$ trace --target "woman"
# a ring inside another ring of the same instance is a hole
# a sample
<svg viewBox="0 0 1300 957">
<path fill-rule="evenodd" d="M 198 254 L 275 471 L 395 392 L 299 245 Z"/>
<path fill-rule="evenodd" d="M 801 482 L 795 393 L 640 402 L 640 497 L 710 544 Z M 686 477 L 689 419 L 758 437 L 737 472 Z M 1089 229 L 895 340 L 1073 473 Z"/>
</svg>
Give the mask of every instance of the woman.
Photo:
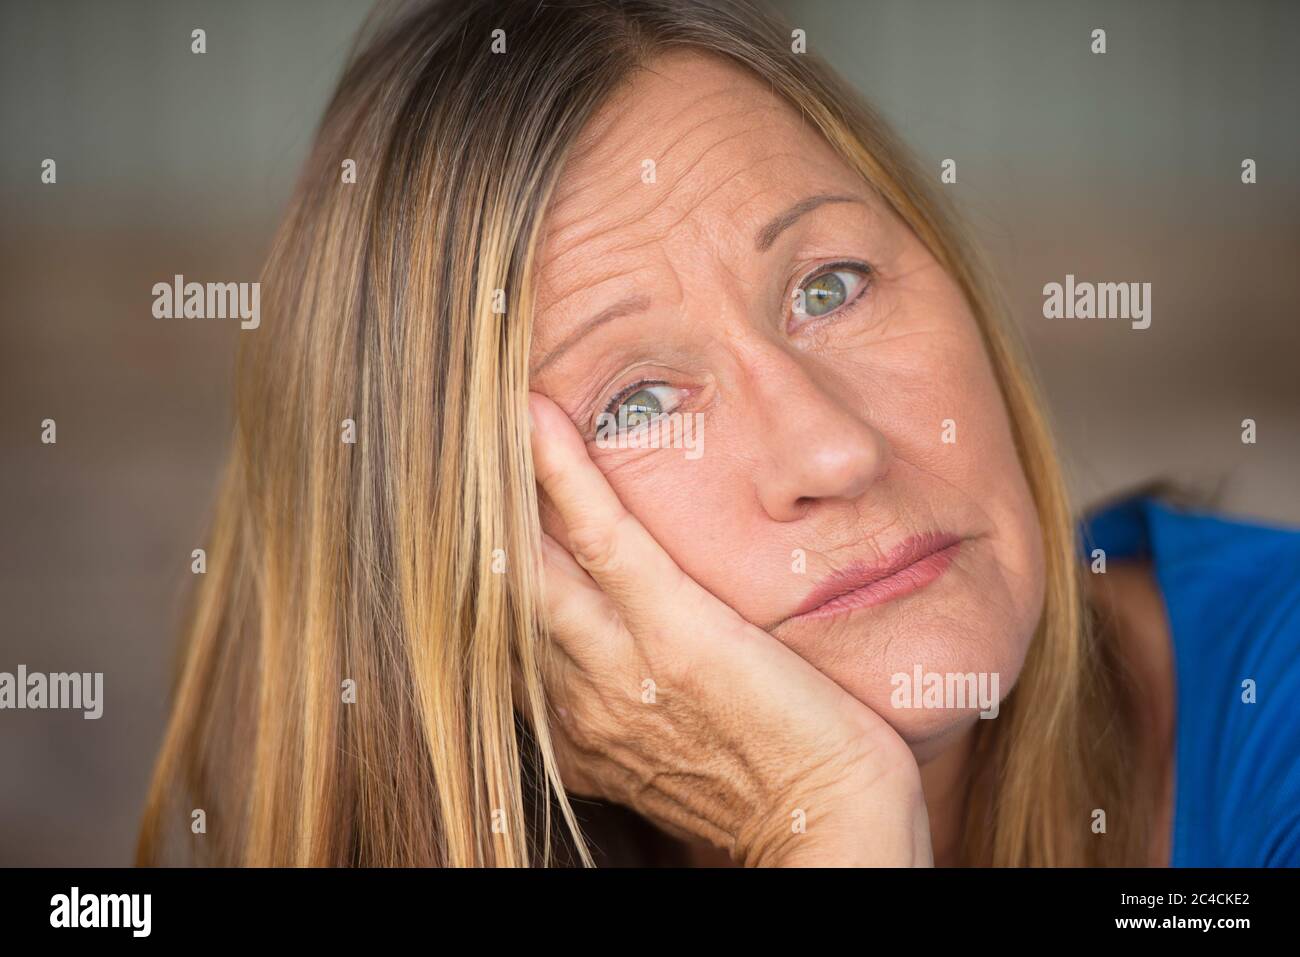
<svg viewBox="0 0 1300 957">
<path fill-rule="evenodd" d="M 1241 739 L 1267 757 L 1265 780 L 1231 790 L 1232 806 L 1194 805 L 1223 771 L 1200 760 L 1218 725 L 1184 721 L 1174 690 L 1198 670 L 1195 618 L 1169 626 L 1161 606 L 1164 564 L 1180 557 L 1130 531 L 1111 554 L 1077 556 L 1078 540 L 1042 409 L 984 275 L 923 174 L 856 95 L 800 49 L 791 29 L 734 2 L 529 3 L 406 6 L 372 23 L 329 108 L 264 277 L 264 322 L 241 359 L 236 438 L 139 847 L 142 863 L 182 853 L 213 864 L 522 865 L 541 863 L 806 865 L 1300 863 L 1295 716 L 1277 696 L 1296 683 L 1298 538 L 1144 507 L 1189 540 L 1206 527 L 1241 543 L 1259 588 L 1230 593 L 1237 609 L 1259 611 L 1238 645 L 1273 670 Z M 1226 673 L 1190 706 L 1224 719 L 1244 674 Z M 1179 594 L 1223 595 L 1210 552 Z M 1235 842 L 1205 838 L 1228 811 L 1260 820 Z"/>
</svg>

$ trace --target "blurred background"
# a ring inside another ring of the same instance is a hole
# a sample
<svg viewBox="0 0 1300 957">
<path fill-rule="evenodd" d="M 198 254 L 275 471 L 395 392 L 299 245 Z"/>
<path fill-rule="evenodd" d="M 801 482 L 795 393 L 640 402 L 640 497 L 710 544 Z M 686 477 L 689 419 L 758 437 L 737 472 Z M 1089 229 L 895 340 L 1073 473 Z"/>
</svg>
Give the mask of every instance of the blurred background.
<svg viewBox="0 0 1300 957">
<path fill-rule="evenodd" d="M 152 285 L 180 273 L 188 279 L 253 281 L 367 2 L 292 0 L 0 2 L 0 670 L 105 672 L 105 715 L 88 722 L 76 711 L 0 711 L 0 865 L 127 865 L 164 721 L 179 611 L 226 449 L 237 321 L 160 323 L 151 317 Z M 938 178 L 941 161 L 955 159 L 958 183 L 946 186 L 996 269 L 1042 380 L 1081 506 L 1156 477 L 1217 494 L 1220 509 L 1242 516 L 1300 525 L 1300 28 L 1300 5 L 1277 1 L 1060 3 L 1025 0 L 814 0 L 774 4 L 807 32 L 808 45 L 864 91 Z M 1122 321 L 1045 321 L 1042 288 L 1070 273 L 1080 280 L 1152 283 L 1153 325 L 1143 332 Z M 1258 421 L 1258 444 L 1241 444 L 1241 419 Z M 1258 184 L 1241 184 L 1242 159 L 1257 161 Z M 39 441 L 44 418 L 57 420 L 57 445 Z M 206 30 L 207 53 L 190 53 L 192 29 Z M 41 162 L 56 159 L 57 183 L 41 184 Z M 1090 53 L 1091 32 L 1106 30 L 1107 53 Z"/>
</svg>

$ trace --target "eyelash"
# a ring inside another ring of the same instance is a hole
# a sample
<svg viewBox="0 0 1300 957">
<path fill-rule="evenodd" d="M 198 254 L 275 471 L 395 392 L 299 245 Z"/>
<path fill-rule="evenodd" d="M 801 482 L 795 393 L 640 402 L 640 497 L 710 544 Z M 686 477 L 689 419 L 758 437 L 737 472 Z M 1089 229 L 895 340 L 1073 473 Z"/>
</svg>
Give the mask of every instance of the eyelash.
<svg viewBox="0 0 1300 957">
<path fill-rule="evenodd" d="M 857 305 L 869 289 L 875 274 L 874 270 L 868 263 L 852 260 L 842 260 L 820 264 L 801 278 L 795 285 L 787 301 L 793 300 L 793 292 L 801 289 L 813 280 L 825 274 L 846 269 L 860 273 L 862 277 L 860 287 L 848 301 L 831 312 L 821 316 L 805 317 L 805 324 L 822 320 L 848 312 Z M 795 315 L 791 306 L 791 318 Z"/>
<path fill-rule="evenodd" d="M 615 415 L 619 406 L 629 397 L 647 386 L 671 385 L 667 381 L 659 380 L 643 379 L 630 384 L 619 391 L 607 405 L 604 410 L 605 414 Z"/>
</svg>

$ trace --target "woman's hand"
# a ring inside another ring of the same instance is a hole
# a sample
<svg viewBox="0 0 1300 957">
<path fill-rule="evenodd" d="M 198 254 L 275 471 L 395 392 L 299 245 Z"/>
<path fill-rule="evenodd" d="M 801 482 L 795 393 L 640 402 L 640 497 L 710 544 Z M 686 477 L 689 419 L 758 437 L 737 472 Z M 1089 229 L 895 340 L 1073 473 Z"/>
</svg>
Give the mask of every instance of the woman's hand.
<svg viewBox="0 0 1300 957">
<path fill-rule="evenodd" d="M 545 599 L 550 639 L 545 681 L 555 714 L 551 729 L 563 782 L 571 792 L 626 805 L 676 837 L 704 839 L 729 851 L 734 861 L 747 865 L 931 865 L 933 854 L 917 765 L 907 745 L 881 718 L 769 634 L 754 626 L 689 578 L 617 499 L 567 416 L 549 399 L 532 393 L 533 454 L 538 484 L 564 528 L 564 545 L 544 536 Z"/>
</svg>

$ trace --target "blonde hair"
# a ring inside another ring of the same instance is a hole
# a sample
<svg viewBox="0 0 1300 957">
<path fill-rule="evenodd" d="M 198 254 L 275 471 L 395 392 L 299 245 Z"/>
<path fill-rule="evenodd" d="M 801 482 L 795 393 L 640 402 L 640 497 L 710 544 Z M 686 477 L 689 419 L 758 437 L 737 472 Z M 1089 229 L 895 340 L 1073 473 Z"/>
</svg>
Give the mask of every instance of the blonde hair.
<svg viewBox="0 0 1300 957">
<path fill-rule="evenodd" d="M 538 521 L 526 420 L 532 291 L 542 217 L 568 151 L 593 113 L 631 73 L 658 53 L 683 48 L 726 58 L 751 70 L 804 115 L 910 225 L 966 292 L 997 372 L 1044 533 L 1047 587 L 1044 612 L 1019 680 L 997 721 L 981 722 L 963 842 L 966 863 L 1024 865 L 1143 862 L 1134 780 L 1125 770 L 1132 730 L 1112 647 L 1096 639 L 1082 601 L 1072 515 L 1042 409 L 982 268 L 904 149 L 862 101 L 812 56 L 791 54 L 787 27 L 737 2 L 530 2 L 402 4 L 371 17 L 326 113 L 262 278 L 264 323 L 240 353 L 234 444 L 208 543 L 209 567 L 193 598 L 170 720 L 153 779 L 137 854 L 142 864 L 180 857 L 209 864 L 519 866 L 554 862 L 561 846 L 592 862 L 553 759 L 539 668 Z M 1091 808 L 1117 808 L 1104 841 L 1089 832 Z M 205 810 L 206 834 L 188 833 L 193 809 Z M 356 162 L 356 183 L 341 181 L 346 159 Z M 490 53 L 496 29 L 509 52 Z"/>
</svg>

